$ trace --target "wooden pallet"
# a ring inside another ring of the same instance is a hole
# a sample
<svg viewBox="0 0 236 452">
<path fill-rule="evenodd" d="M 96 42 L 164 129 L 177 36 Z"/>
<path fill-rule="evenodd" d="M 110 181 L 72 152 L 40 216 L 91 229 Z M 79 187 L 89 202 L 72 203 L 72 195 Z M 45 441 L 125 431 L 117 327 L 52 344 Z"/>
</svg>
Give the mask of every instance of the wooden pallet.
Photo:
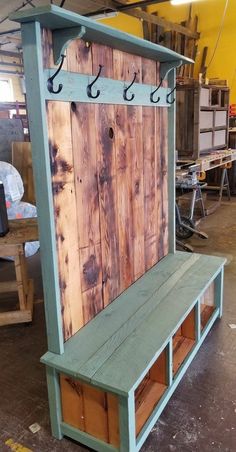
<svg viewBox="0 0 236 452">
<path fill-rule="evenodd" d="M 211 169 L 225 165 L 226 165 L 235 160 L 236 160 L 236 150 L 226 150 L 224 151 L 214 152 L 204 157 L 199 158 L 196 162 L 199 166 L 201 172 L 210 170 Z"/>
</svg>

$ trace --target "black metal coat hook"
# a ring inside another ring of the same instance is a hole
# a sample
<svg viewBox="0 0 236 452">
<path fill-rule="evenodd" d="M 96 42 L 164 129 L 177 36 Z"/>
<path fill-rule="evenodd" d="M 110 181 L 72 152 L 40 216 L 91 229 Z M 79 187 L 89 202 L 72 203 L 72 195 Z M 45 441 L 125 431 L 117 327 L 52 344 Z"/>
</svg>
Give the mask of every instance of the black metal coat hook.
<svg viewBox="0 0 236 452">
<path fill-rule="evenodd" d="M 153 103 L 158 103 L 160 101 L 160 97 L 158 96 L 156 100 L 154 100 L 154 96 L 157 91 L 159 90 L 162 85 L 163 81 L 163 80 L 161 77 L 159 85 L 157 87 L 150 95 L 150 101 Z"/>
<path fill-rule="evenodd" d="M 60 93 L 63 87 L 63 84 L 60 83 L 57 90 L 54 90 L 53 83 L 54 80 L 56 76 L 57 76 L 61 69 L 65 58 L 65 55 L 61 55 L 61 61 L 59 66 L 57 70 L 54 75 L 50 77 L 47 81 L 47 87 L 49 92 L 52 93 L 56 94 Z"/>
<path fill-rule="evenodd" d="M 99 64 L 99 69 L 98 73 L 96 77 L 87 87 L 87 93 L 88 97 L 95 99 L 95 98 L 99 97 L 100 93 L 100 89 L 99 91 L 98 89 L 95 95 L 92 94 L 92 88 L 93 86 L 96 82 L 100 76 L 103 66 Z"/>
<path fill-rule="evenodd" d="M 169 99 L 176 89 L 176 85 L 167 95 L 166 98 L 166 102 L 169 104 L 173 104 L 176 100 L 173 96 L 173 98 L 174 99 L 170 100 Z"/>
<path fill-rule="evenodd" d="M 132 101 L 134 99 L 135 95 L 136 94 L 131 94 L 131 96 L 129 99 L 127 96 L 128 90 L 131 88 L 135 81 L 137 74 L 137 72 L 134 72 L 134 76 L 132 81 L 129 86 L 124 89 L 123 96 L 124 100 L 128 101 Z"/>
</svg>

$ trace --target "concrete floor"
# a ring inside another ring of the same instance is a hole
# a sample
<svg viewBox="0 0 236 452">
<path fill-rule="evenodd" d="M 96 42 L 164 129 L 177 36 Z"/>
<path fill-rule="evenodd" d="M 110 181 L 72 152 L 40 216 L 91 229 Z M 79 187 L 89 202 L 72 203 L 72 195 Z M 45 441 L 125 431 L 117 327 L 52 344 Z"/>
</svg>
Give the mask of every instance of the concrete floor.
<svg viewBox="0 0 236 452">
<path fill-rule="evenodd" d="M 229 202 L 223 202 L 221 207 L 212 215 L 201 221 L 200 228 L 209 234 L 208 241 L 195 238 L 190 241 L 196 252 L 226 256 L 228 261 L 225 270 L 224 314 L 222 320 L 216 323 L 189 369 L 144 445 L 141 452 L 165 452 L 174 451 L 181 452 L 236 451 L 236 329 L 230 329 L 229 324 L 236 323 L 236 198 Z M 0 451 L 6 452 L 11 450 L 22 452 L 32 451 L 37 452 L 69 451 L 76 452 L 89 450 L 66 438 L 59 442 L 51 437 L 48 412 L 47 393 L 44 368 L 39 362 L 40 356 L 47 350 L 46 341 L 39 259 L 39 254 L 29 259 L 30 274 L 36 278 L 36 300 L 33 324 L 29 326 L 18 325 L 0 328 Z M 11 263 L 0 262 L 0 280 L 4 280 L 13 271 Z M 34 434 L 29 431 L 29 426 L 37 421 L 41 428 L 39 432 Z"/>
</svg>

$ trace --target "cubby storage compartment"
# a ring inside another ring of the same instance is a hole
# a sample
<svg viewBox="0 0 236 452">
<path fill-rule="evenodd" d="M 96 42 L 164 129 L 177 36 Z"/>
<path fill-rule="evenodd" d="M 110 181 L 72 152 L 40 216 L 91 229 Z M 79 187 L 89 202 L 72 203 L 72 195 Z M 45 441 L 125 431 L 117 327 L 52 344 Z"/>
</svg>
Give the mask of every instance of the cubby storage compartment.
<svg viewBox="0 0 236 452">
<path fill-rule="evenodd" d="M 202 132 L 204 133 L 200 133 L 199 141 L 199 145 L 200 151 L 207 150 L 208 150 L 213 147 L 212 146 L 213 133 L 211 132 Z"/>
<path fill-rule="evenodd" d="M 213 118 L 214 112 L 212 111 L 201 111 L 200 114 L 199 118 L 200 124 L 200 129 L 208 129 L 213 128 Z"/>
<path fill-rule="evenodd" d="M 215 284 L 214 282 L 210 284 L 208 288 L 202 296 L 200 300 L 200 307 L 201 315 L 200 313 L 201 319 L 201 330 L 203 330 L 207 324 L 216 308 L 215 303 Z"/>
<path fill-rule="evenodd" d="M 196 306 L 190 312 L 174 335 L 173 338 L 173 375 L 175 375 L 189 354 L 195 343 L 196 339 L 196 317 L 195 312 Z"/>
<path fill-rule="evenodd" d="M 211 106 L 219 107 L 220 106 L 221 98 L 221 92 L 217 87 L 216 89 L 212 89 L 211 92 Z"/>
<path fill-rule="evenodd" d="M 214 146 L 226 146 L 227 142 L 226 137 L 226 131 L 225 129 L 223 130 L 215 131 L 214 140 Z"/>
<path fill-rule="evenodd" d="M 229 89 L 226 89 L 221 91 L 221 107 L 224 108 L 228 108 L 229 104 Z"/>
<path fill-rule="evenodd" d="M 200 106 L 203 107 L 208 107 L 210 106 L 209 89 L 207 88 L 201 88 L 200 91 Z"/>
<path fill-rule="evenodd" d="M 155 362 L 137 388 L 135 392 L 135 407 L 136 429 L 136 435 L 138 435 L 151 414 L 163 395 L 166 390 L 168 386 L 168 351 L 168 347 L 166 347 Z"/>
<path fill-rule="evenodd" d="M 222 111 L 220 110 L 215 112 L 215 127 L 225 127 L 227 124 L 227 111 Z"/>
<path fill-rule="evenodd" d="M 117 447 L 119 446 L 119 414 L 118 397 L 111 393 L 103 391 L 95 387 L 65 375 L 60 375 L 60 381 L 61 397 L 62 419 L 65 423 L 107 443 Z"/>
</svg>

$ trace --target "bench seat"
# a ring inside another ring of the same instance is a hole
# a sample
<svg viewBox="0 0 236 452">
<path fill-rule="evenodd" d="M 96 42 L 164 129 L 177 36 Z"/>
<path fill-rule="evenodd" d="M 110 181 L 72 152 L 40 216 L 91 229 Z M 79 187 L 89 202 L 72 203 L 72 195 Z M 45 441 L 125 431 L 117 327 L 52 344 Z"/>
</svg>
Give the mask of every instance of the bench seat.
<svg viewBox="0 0 236 452">
<path fill-rule="evenodd" d="M 62 397 L 62 414 L 57 422 L 57 429 L 63 434 L 67 434 L 97 450 L 139 450 L 147 435 L 157 419 L 217 317 L 221 317 L 222 309 L 222 289 L 224 258 L 178 252 L 168 255 L 131 286 L 76 334 L 65 343 L 65 349 L 62 355 L 47 352 L 41 360 L 47 367 L 49 374 L 58 375 L 57 397 Z M 65 421 L 63 414 L 66 396 L 61 393 L 62 375 L 79 382 L 83 385 L 95 388 L 105 394 L 117 396 L 119 440 L 108 443 L 104 440 L 102 432 L 96 439 L 89 431 L 82 431 Z"/>
</svg>

